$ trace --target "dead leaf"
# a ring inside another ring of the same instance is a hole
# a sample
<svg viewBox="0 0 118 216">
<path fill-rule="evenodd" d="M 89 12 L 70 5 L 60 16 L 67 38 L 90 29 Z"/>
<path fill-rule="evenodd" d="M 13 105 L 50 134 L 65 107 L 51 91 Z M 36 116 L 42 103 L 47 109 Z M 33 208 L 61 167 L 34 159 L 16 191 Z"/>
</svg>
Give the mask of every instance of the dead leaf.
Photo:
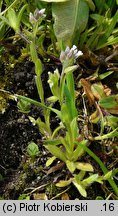
<svg viewBox="0 0 118 216">
<path fill-rule="evenodd" d="M 46 194 L 44 193 L 34 193 L 33 195 L 33 199 L 36 200 L 48 200 L 48 198 Z"/>
<path fill-rule="evenodd" d="M 104 97 L 106 97 L 106 95 L 104 91 L 104 87 L 101 82 L 96 82 L 98 83 L 93 83 L 95 84 L 91 85 L 91 89 L 92 93 L 97 100 L 99 100 Z"/>
<path fill-rule="evenodd" d="M 93 94 L 91 90 L 91 86 L 90 82 L 82 78 L 80 81 L 84 89 L 85 94 L 86 94 L 88 99 L 91 106 L 94 104 L 95 104 L 95 99 Z"/>
<path fill-rule="evenodd" d="M 108 86 L 104 85 L 104 91 L 107 96 L 110 96 L 111 94 L 111 90 Z"/>
<path fill-rule="evenodd" d="M 107 111 L 108 112 L 112 114 L 114 114 L 118 115 L 118 106 L 115 107 L 111 109 L 106 109 Z"/>
<path fill-rule="evenodd" d="M 61 200 L 69 200 L 69 196 L 68 193 L 64 193 L 63 195 L 62 193 Z"/>
<path fill-rule="evenodd" d="M 64 162 L 61 162 L 56 165 L 52 167 L 47 171 L 47 175 L 48 175 L 54 172 L 63 168 L 65 164 Z"/>
<path fill-rule="evenodd" d="M 94 113 L 93 112 L 89 118 L 89 121 L 92 123 L 96 123 L 94 124 L 98 123 L 99 119 L 100 121 L 100 114 L 98 108 Z"/>
</svg>

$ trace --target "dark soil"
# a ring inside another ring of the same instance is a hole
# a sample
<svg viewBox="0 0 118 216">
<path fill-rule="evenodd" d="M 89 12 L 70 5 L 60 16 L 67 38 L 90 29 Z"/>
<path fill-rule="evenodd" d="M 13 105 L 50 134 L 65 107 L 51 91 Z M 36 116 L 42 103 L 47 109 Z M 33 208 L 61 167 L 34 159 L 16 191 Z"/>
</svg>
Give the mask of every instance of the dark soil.
<svg viewBox="0 0 118 216">
<path fill-rule="evenodd" d="M 46 152 L 42 145 L 41 139 L 41 135 L 37 127 L 32 125 L 27 115 L 29 115 L 35 118 L 42 117 L 42 113 L 39 107 L 32 106 L 30 113 L 24 114 L 19 111 L 17 107 L 17 103 L 11 100 L 4 114 L 0 115 L 0 160 L 0 173 L 3 177 L 3 182 L 1 179 L 0 190 L 0 196 L 6 199 L 17 199 L 24 191 L 28 187 L 34 187 L 52 182 L 53 174 L 49 177 L 44 170 L 45 164 L 48 156 L 48 152 Z M 12 78 L 10 84 L 5 89 L 13 93 L 22 94 L 34 99 L 39 100 L 35 84 L 35 77 L 34 66 L 32 62 L 27 60 L 22 63 L 16 64 L 12 72 Z M 30 141 L 34 141 L 39 147 L 39 151 L 41 152 L 40 156 L 33 161 L 28 157 L 26 149 Z M 46 85 L 48 76 L 47 71 L 44 71 L 42 78 L 46 94 L 45 96 L 47 97 L 51 94 L 48 86 L 47 83 Z M 51 121 L 53 125 L 54 128 L 57 124 L 54 116 L 52 116 Z M 42 188 L 41 192 L 45 190 L 46 189 Z M 3 77 L 5 74 L 3 72 Z"/>
<path fill-rule="evenodd" d="M 36 192 L 41 193 L 45 193 L 48 197 L 49 200 L 56 196 L 58 200 L 62 197 L 57 195 L 65 190 L 56 188 L 55 183 L 58 179 L 63 179 L 68 173 L 64 166 L 60 173 L 60 169 L 47 175 L 47 169 L 45 165 L 47 159 L 50 155 L 44 148 L 42 145 L 41 136 L 37 127 L 32 125 L 27 115 L 29 115 L 35 118 L 39 116 L 42 117 L 42 113 L 41 109 L 34 106 L 31 107 L 30 113 L 26 114 L 21 113 L 18 109 L 15 101 L 9 101 L 9 105 L 4 114 L 0 114 L 0 173 L 3 177 L 0 183 L 0 194 L 1 198 L 6 199 L 19 199 L 20 194 L 24 194 L 28 192 L 31 192 L 31 188 L 35 188 L 41 186 Z M 12 76 L 10 84 L 5 89 L 11 92 L 24 95 L 34 99 L 39 100 L 35 84 L 35 77 L 34 66 L 32 62 L 28 60 L 26 60 L 21 63 L 16 64 L 12 72 Z M 33 160 L 28 156 L 26 151 L 28 143 L 34 141 L 39 147 L 40 155 Z M 100 184 L 96 184 L 88 188 L 88 199 L 94 199 L 98 196 L 105 196 Z M 47 98 L 50 94 L 49 88 L 47 84 L 48 72 L 54 70 L 53 65 L 49 66 L 45 66 L 45 70 L 42 76 L 43 83 L 46 93 L 45 97 Z M 76 198 L 83 199 L 78 193 L 75 187 L 71 186 L 67 192 L 71 200 Z M 52 124 L 53 129 L 58 123 L 53 115 L 51 120 Z M 90 148 L 94 149 L 97 155 L 98 154 L 98 149 L 102 151 L 102 148 L 96 144 L 96 146 Z M 107 165 L 110 157 L 104 158 L 103 157 L 102 153 L 99 155 Z M 92 162 L 98 171 L 99 173 L 99 169 L 96 163 Z M 34 194 L 30 193 L 30 199 L 34 199 L 33 195 Z M 90 160 L 87 156 L 84 161 Z M 3 75 L 4 77 L 4 70 L 2 70 Z M 5 65 L 1 65 L 2 68 Z M 54 165 L 57 165 L 56 161 Z"/>
</svg>

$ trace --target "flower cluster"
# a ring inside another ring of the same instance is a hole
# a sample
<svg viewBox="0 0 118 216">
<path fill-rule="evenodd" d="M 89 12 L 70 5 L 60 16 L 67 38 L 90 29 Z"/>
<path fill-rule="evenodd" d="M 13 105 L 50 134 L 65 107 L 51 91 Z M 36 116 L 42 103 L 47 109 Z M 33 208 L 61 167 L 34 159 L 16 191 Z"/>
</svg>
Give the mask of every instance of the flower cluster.
<svg viewBox="0 0 118 216">
<path fill-rule="evenodd" d="M 79 56 L 83 55 L 82 51 L 78 51 L 77 47 L 74 45 L 73 46 L 71 49 L 68 47 L 66 47 L 65 51 L 61 51 L 60 57 L 60 61 L 63 63 L 64 62 L 72 59 L 74 62 Z"/>
<path fill-rule="evenodd" d="M 48 82 L 50 86 L 51 89 L 56 83 L 57 86 L 58 82 L 58 79 L 59 81 L 60 75 L 58 69 L 57 69 L 53 72 L 55 73 L 48 72 L 49 78 Z"/>
<path fill-rule="evenodd" d="M 29 18 L 30 23 L 34 24 L 35 23 L 40 19 L 38 18 L 45 18 L 46 17 L 45 13 L 45 9 L 40 9 L 42 10 L 36 9 L 34 12 L 34 14 L 30 13 Z"/>
</svg>

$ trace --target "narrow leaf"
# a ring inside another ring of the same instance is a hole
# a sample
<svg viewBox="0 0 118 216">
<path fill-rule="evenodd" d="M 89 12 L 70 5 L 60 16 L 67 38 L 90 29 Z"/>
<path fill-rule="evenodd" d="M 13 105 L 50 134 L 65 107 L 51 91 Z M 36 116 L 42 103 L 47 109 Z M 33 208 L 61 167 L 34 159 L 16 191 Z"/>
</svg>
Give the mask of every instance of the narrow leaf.
<svg viewBox="0 0 118 216">
<path fill-rule="evenodd" d="M 30 47 L 30 52 L 32 60 L 34 63 L 37 61 L 38 57 L 35 45 L 33 42 L 31 42 Z"/>
<path fill-rule="evenodd" d="M 83 197 L 87 197 L 87 193 L 84 187 L 76 182 L 77 181 L 73 181 L 73 183 Z"/>
<path fill-rule="evenodd" d="M 66 158 L 64 153 L 59 147 L 52 145 L 48 145 L 50 144 L 44 146 L 49 150 L 49 152 L 57 158 L 65 162 L 66 162 Z"/>
<path fill-rule="evenodd" d="M 40 59 L 37 59 L 35 63 L 35 71 L 37 75 L 37 76 L 42 74 L 43 69 L 42 68 L 42 63 Z"/>
<path fill-rule="evenodd" d="M 91 184 L 97 180 L 98 176 L 98 174 L 94 174 L 89 177 L 83 180 L 82 183 L 85 187 Z"/>
<path fill-rule="evenodd" d="M 56 3 L 70 1 L 68 0 L 41 0 L 39 1 L 44 1 L 50 3 L 55 2 Z"/>
<path fill-rule="evenodd" d="M 8 16 L 9 24 L 16 32 L 17 28 L 17 24 L 16 26 L 17 21 L 17 17 L 15 12 L 13 8 L 12 8 L 8 10 Z"/>
</svg>

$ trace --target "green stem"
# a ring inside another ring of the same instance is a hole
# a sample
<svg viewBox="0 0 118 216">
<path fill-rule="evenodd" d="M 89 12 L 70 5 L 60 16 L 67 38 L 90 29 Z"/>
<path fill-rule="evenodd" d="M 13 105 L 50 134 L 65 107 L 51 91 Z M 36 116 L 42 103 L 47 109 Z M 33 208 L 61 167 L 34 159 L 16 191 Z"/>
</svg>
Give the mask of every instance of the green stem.
<svg viewBox="0 0 118 216">
<path fill-rule="evenodd" d="M 108 171 L 108 170 L 100 159 L 100 158 L 95 155 L 88 147 L 83 145 L 84 144 L 78 144 L 92 157 L 93 157 L 94 160 L 98 163 L 102 170 L 105 175 Z M 109 184 L 110 184 L 114 191 L 117 196 L 118 196 L 118 188 L 116 184 L 112 178 L 108 179 Z"/>
<path fill-rule="evenodd" d="M 59 131 L 63 128 L 65 127 L 62 125 L 61 125 L 55 129 L 52 135 L 51 139 L 55 139 L 54 138 Z"/>
<path fill-rule="evenodd" d="M 118 136 L 118 128 L 116 128 L 116 129 L 109 133 L 102 136 L 98 136 L 93 139 L 95 140 L 101 140 L 111 138 L 116 136 L 117 138 Z"/>
<path fill-rule="evenodd" d="M 53 112 L 57 114 L 57 115 L 61 120 L 61 112 L 58 110 L 54 108 L 48 107 L 45 105 L 39 102 L 24 96 L 18 95 L 16 93 L 15 97 L 19 99 L 21 99 L 35 105 L 40 107 L 44 109 L 48 109 Z"/>
</svg>

